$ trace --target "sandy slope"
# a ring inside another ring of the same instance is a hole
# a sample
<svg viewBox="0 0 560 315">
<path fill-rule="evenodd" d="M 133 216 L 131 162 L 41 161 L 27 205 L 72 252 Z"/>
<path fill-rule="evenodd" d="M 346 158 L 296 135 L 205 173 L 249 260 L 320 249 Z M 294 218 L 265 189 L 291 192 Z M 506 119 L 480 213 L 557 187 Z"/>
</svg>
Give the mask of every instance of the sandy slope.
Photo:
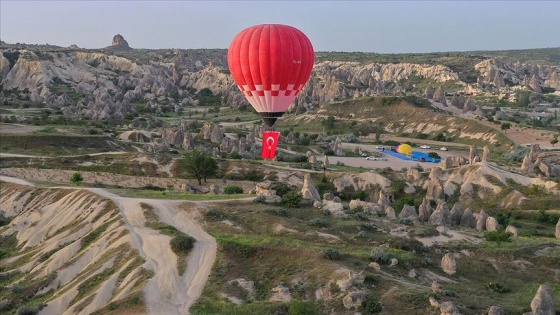
<svg viewBox="0 0 560 315">
<path fill-rule="evenodd" d="M 203 203 L 190 204 L 183 206 L 181 211 L 177 209 L 181 201 L 174 201 L 128 198 L 121 197 L 98 188 L 89 188 L 88 190 L 101 196 L 112 200 L 119 208 L 126 226 L 130 232 L 132 245 L 146 261 L 145 268 L 155 271 L 155 276 L 149 281 L 144 290 L 146 301 L 146 305 L 149 314 L 189 314 L 189 309 L 200 296 L 215 260 L 217 245 L 215 240 L 201 228 L 190 215 L 197 211 L 196 206 L 203 206 Z M 196 239 L 195 245 L 188 257 L 187 268 L 183 275 L 179 276 L 176 265 L 176 255 L 170 250 L 169 243 L 170 237 L 144 226 L 145 220 L 140 203 L 150 204 L 162 222 L 169 224 Z M 0 180 L 4 181 L 33 186 L 33 184 L 17 178 L 0 176 Z M 87 308 L 92 310 L 99 309 L 106 305 L 96 305 L 97 298 Z"/>
<path fill-rule="evenodd" d="M 126 198 L 118 196 L 101 189 L 94 188 L 89 190 L 110 199 L 118 205 L 124 218 L 126 225 L 136 242 L 135 246 L 140 252 L 141 256 L 145 258 L 147 267 L 155 271 L 155 276 L 148 283 L 144 291 L 148 310 L 150 314 L 189 314 L 188 310 L 199 297 L 212 268 L 215 259 L 217 246 L 215 240 L 208 234 L 183 211 L 177 211 L 178 201 Z M 177 272 L 175 255 L 168 246 L 160 246 L 169 242 L 169 237 L 158 233 L 144 226 L 144 218 L 139 203 L 145 203 L 151 205 L 162 222 L 175 226 L 179 230 L 195 238 L 197 241 L 188 259 L 186 272 L 180 277 Z"/>
</svg>

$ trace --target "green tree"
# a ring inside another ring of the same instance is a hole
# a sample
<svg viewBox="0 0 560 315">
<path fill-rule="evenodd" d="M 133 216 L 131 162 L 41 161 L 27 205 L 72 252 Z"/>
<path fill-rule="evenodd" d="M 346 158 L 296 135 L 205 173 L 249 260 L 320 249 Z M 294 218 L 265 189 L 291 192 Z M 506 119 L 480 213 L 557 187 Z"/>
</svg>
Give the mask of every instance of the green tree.
<svg viewBox="0 0 560 315">
<path fill-rule="evenodd" d="M 184 157 L 181 161 L 181 165 L 184 170 L 191 176 L 195 177 L 198 181 L 199 185 L 202 185 L 202 180 L 206 181 L 208 177 L 215 175 L 218 169 L 217 161 L 207 152 L 195 150 L 185 153 Z"/>
<path fill-rule="evenodd" d="M 502 123 L 501 126 L 501 130 L 505 130 L 504 131 L 505 134 L 507 130 L 511 128 L 511 124 L 509 123 Z"/>
<path fill-rule="evenodd" d="M 73 183 L 76 183 L 79 187 L 80 182 L 82 182 L 84 178 L 80 172 L 77 172 L 73 174 L 70 179 Z"/>
</svg>

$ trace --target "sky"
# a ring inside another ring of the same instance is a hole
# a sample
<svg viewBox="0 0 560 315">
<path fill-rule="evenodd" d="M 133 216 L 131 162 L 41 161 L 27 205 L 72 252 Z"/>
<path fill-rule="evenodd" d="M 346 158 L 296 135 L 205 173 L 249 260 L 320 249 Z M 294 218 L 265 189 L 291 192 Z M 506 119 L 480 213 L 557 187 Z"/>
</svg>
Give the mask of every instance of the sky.
<svg viewBox="0 0 560 315">
<path fill-rule="evenodd" d="M 414 53 L 481 50 L 498 50 L 555 47 L 560 47 L 560 0 L 538 1 L 444 1 L 273 1 L 102 1 L 50 1 L 0 0 L 0 39 L 8 43 L 51 44 L 65 47 L 74 44 L 84 48 L 102 48 L 110 45 L 114 35 L 121 34 L 133 48 L 161 49 L 166 48 L 194 49 L 199 48 L 227 48 L 235 35 L 244 29 L 257 24 L 276 23 L 291 25 L 303 31 L 310 39 L 316 51 L 355 51 L 385 53 Z"/>
</svg>

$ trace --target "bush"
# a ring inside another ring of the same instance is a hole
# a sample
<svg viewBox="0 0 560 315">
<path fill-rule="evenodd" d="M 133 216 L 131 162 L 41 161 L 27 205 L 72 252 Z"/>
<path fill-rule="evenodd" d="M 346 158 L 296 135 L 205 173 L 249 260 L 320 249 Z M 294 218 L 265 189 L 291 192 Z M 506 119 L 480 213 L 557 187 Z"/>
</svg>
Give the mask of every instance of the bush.
<svg viewBox="0 0 560 315">
<path fill-rule="evenodd" d="M 319 313 L 314 303 L 309 301 L 304 301 L 294 300 L 290 302 L 289 311 L 288 315 L 310 315 L 319 314 Z"/>
<path fill-rule="evenodd" d="M 270 187 L 271 190 L 275 190 L 277 195 L 281 197 L 285 195 L 287 193 L 291 191 L 291 188 L 286 184 L 282 182 L 277 182 L 273 184 Z"/>
<path fill-rule="evenodd" d="M 500 293 L 508 293 L 512 290 L 504 286 L 499 283 L 490 283 L 486 285 L 486 288 L 495 292 Z"/>
<path fill-rule="evenodd" d="M 331 248 L 326 248 L 323 252 L 323 253 L 322 257 L 330 260 L 339 260 L 341 257 L 341 255 L 339 251 L 335 249 Z"/>
<path fill-rule="evenodd" d="M 285 206 L 289 208 L 294 208 L 298 207 L 303 198 L 300 192 L 290 191 L 281 197 L 281 203 Z"/>
<path fill-rule="evenodd" d="M 196 240 L 193 238 L 187 235 L 183 234 L 184 235 L 178 235 L 173 237 L 170 242 L 171 249 L 172 249 L 174 253 L 179 254 L 188 254 L 193 247 Z"/>
<path fill-rule="evenodd" d="M 210 209 L 206 212 L 205 217 L 206 219 L 210 221 L 221 221 L 227 219 L 227 215 L 221 211 L 216 209 Z"/>
<path fill-rule="evenodd" d="M 487 241 L 491 241 L 495 242 L 499 245 L 503 242 L 511 242 L 512 233 L 503 231 L 495 230 L 497 231 L 488 231 L 484 233 L 485 240 Z"/>
<path fill-rule="evenodd" d="M 266 197 L 263 195 L 258 195 L 253 201 L 256 203 L 265 204 L 266 202 Z"/>
<path fill-rule="evenodd" d="M 365 314 L 375 314 L 381 312 L 383 309 L 382 304 L 379 302 L 369 301 L 363 303 L 364 309 Z"/>
<path fill-rule="evenodd" d="M 232 185 L 224 187 L 224 193 L 227 194 L 241 194 L 243 193 L 243 189 L 240 187 L 235 185 Z"/>
<path fill-rule="evenodd" d="M 232 152 L 229 154 L 229 158 L 232 159 L 240 160 L 242 157 L 239 152 L 235 151 L 236 152 Z"/>
<path fill-rule="evenodd" d="M 390 255 L 385 252 L 382 248 L 376 247 L 377 248 L 373 248 L 370 254 L 370 257 L 372 260 L 381 264 L 385 264 L 389 262 L 391 258 Z"/>
<path fill-rule="evenodd" d="M 165 188 L 153 185 L 154 184 L 149 183 L 147 184 L 142 188 L 148 190 L 161 191 L 165 191 Z"/>
<path fill-rule="evenodd" d="M 246 181 L 247 180 L 256 182 L 261 181 L 264 179 L 264 173 L 260 172 L 256 170 L 251 170 L 247 172 L 244 177 Z"/>
<path fill-rule="evenodd" d="M 320 228 L 323 228 L 328 226 L 328 222 L 319 218 L 316 218 L 309 221 L 309 225 L 312 226 Z"/>
<path fill-rule="evenodd" d="M 73 174 L 70 179 L 72 182 L 77 184 L 78 186 L 84 179 L 81 173 L 79 172 L 77 172 Z"/>
<path fill-rule="evenodd" d="M 280 216 L 284 217 L 288 217 L 289 215 L 288 211 L 286 209 L 282 208 L 276 208 L 268 211 L 271 213 Z"/>
</svg>

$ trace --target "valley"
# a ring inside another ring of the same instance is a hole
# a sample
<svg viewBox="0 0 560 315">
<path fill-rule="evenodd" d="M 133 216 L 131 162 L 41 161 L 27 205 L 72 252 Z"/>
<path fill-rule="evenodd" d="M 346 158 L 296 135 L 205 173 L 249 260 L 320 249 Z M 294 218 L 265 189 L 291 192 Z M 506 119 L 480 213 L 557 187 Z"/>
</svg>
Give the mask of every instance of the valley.
<svg viewBox="0 0 560 315">
<path fill-rule="evenodd" d="M 122 49 L 123 37 L 115 38 L 116 46 L 103 49 L 0 43 L 0 314 L 416 314 L 421 315 L 538 314 L 540 308 L 551 314 L 560 312 L 560 151 L 557 141 L 560 134 L 559 49 L 415 54 L 388 54 L 317 52 L 312 75 L 290 109 L 269 129 L 239 91 L 227 68 L 226 49 Z M 281 132 L 276 159 L 261 159 L 262 133 L 271 129 Z M 436 163 L 415 161 L 384 151 L 402 144 L 442 160 Z M 198 157 L 204 159 L 206 169 L 194 168 Z"/>
</svg>

